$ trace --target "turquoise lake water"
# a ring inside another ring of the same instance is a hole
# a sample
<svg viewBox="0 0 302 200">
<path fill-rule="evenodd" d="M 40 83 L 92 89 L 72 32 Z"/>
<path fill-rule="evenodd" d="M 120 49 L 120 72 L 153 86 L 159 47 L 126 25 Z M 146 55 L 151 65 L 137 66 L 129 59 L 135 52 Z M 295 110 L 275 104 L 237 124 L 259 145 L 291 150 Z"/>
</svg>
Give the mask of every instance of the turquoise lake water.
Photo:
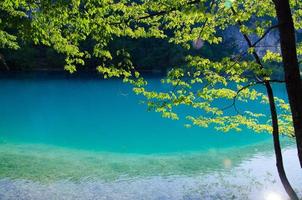
<svg viewBox="0 0 302 200">
<path fill-rule="evenodd" d="M 202 128 L 198 127 L 184 128 L 185 120 L 174 121 L 169 119 L 163 119 L 159 113 L 147 112 L 146 105 L 140 103 L 141 97 L 133 94 L 130 86 L 123 84 L 120 80 L 54 79 L 1 79 L 0 84 L 0 189 L 0 198 L 2 193 L 14 192 L 3 185 L 17 184 L 19 180 L 26 180 L 41 183 L 61 181 L 73 181 L 77 182 L 86 178 L 111 182 L 125 178 L 134 178 L 182 176 L 195 176 L 233 169 L 260 154 L 272 156 L 272 149 L 271 134 L 255 134 L 251 131 L 221 133 L 212 128 Z M 163 89 L 158 78 L 154 78 L 149 80 L 154 88 Z M 275 91 L 278 96 L 285 97 L 285 89 L 276 85 Z M 253 104 L 253 109 L 260 110 L 267 110 L 263 105 Z M 286 147 L 292 147 L 292 144 L 285 144 Z M 32 189 L 39 186 L 31 185 Z M 180 110 L 183 114 L 187 110 Z M 18 180 L 12 182 L 6 180 Z M 145 199 L 157 199 L 149 197 Z"/>
<path fill-rule="evenodd" d="M 0 90 L 0 117 L 0 137 L 5 141 L 32 143 L 40 143 L 80 149 L 124 153 L 136 153 L 141 154 L 164 153 L 216 149 L 252 144 L 270 138 L 264 134 L 254 134 L 249 131 L 230 133 L 226 134 L 218 132 L 211 128 L 206 129 L 198 127 L 184 128 L 185 120 L 175 121 L 161 118 L 160 113 L 147 112 L 146 106 L 139 103 L 142 98 L 133 94 L 130 87 L 116 80 L 2 80 Z M 160 87 L 159 80 L 153 80 L 155 87 Z"/>
</svg>

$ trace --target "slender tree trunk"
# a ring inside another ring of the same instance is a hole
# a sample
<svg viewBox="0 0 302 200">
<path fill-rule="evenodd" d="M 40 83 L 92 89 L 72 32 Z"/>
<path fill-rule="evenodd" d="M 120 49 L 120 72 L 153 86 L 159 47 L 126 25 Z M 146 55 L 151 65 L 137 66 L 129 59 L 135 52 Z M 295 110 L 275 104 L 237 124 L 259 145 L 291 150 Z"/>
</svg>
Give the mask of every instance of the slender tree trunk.
<svg viewBox="0 0 302 200">
<path fill-rule="evenodd" d="M 279 24 L 279 29 L 281 49 L 282 56 L 285 76 L 286 87 L 288 95 L 289 102 L 292 114 L 293 124 L 294 128 L 300 165 L 302 168 L 302 84 L 300 74 L 298 61 L 297 56 L 296 47 L 295 30 L 291 13 L 290 7 L 289 0 L 274 0 L 275 7 Z"/>
<path fill-rule="evenodd" d="M 282 154 L 280 144 L 279 135 L 279 131 L 278 118 L 275 104 L 274 99 L 273 91 L 271 86 L 269 82 L 265 82 L 265 86 L 266 88 L 269 101 L 271 116 L 272 120 L 273 134 L 273 138 L 274 146 L 276 161 L 276 165 L 280 179 L 282 183 L 284 188 L 289 196 L 290 196 L 291 200 L 299 200 L 297 195 L 291 186 L 287 178 L 284 168 Z"/>
<path fill-rule="evenodd" d="M 292 200 L 299 200 L 297 195 L 293 189 L 287 178 L 284 167 L 283 162 L 282 153 L 279 138 L 279 134 L 278 117 L 275 104 L 273 92 L 271 85 L 269 81 L 264 81 L 269 101 L 271 115 L 272 121 L 273 133 L 273 138 L 274 148 L 276 160 L 276 165 L 278 173 L 279 176 L 282 184 L 285 190 L 291 199 Z M 253 51 L 253 56 L 257 64 L 259 64 L 260 68 L 264 68 L 264 67 L 259 56 L 256 51 Z M 243 35 L 244 39 L 246 40 L 247 44 L 249 47 L 253 47 L 252 43 L 248 35 L 244 34 Z M 236 14 L 236 12 L 233 7 L 232 9 L 231 7 L 233 14 Z M 241 21 L 237 21 L 240 26 L 242 25 Z"/>
<path fill-rule="evenodd" d="M 1 61 L 7 71 L 11 70 L 10 69 L 5 60 L 3 55 L 1 53 L 0 56 L 0 63 Z"/>
</svg>

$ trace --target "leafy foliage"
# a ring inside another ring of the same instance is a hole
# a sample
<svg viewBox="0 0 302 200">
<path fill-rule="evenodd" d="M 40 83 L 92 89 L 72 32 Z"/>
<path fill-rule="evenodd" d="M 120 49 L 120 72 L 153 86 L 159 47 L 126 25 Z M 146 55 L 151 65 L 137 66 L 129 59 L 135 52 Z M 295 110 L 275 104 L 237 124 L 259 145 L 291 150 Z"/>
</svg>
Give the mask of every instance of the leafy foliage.
<svg viewBox="0 0 302 200">
<path fill-rule="evenodd" d="M 164 117 L 175 119 L 180 118 L 174 108 L 185 106 L 192 108 L 202 115 L 188 114 L 186 117 L 192 124 L 205 127 L 212 125 L 221 131 L 241 130 L 243 126 L 250 128 L 258 132 L 271 131 L 269 118 L 262 113 L 257 113 L 251 110 L 239 110 L 236 106 L 237 101 L 242 103 L 250 101 L 267 103 L 266 95 L 251 87 L 274 79 L 273 74 L 281 60 L 280 52 L 267 48 L 266 53 L 260 58 L 264 68 L 251 58 L 260 48 L 266 48 L 262 41 L 276 26 L 276 20 L 275 11 L 271 0 L 258 1 L 252 0 L 182 0 L 178 1 L 164 0 L 151 1 L 147 0 L 134 1 L 130 0 L 115 1 L 111 0 L 69 0 L 47 1 L 3 0 L 0 4 L 0 48 L 19 49 L 19 41 L 31 40 L 35 45 L 42 45 L 52 48 L 59 53 L 65 55 L 65 69 L 72 73 L 76 71 L 78 66 L 83 66 L 88 60 L 97 59 L 98 63 L 97 69 L 105 78 L 119 77 L 133 84 L 135 93 L 145 96 L 150 110 L 161 112 Z M 167 76 L 162 82 L 170 86 L 170 91 L 149 91 L 145 81 L 134 67 L 132 51 L 124 45 L 111 48 L 112 43 L 119 38 L 127 38 L 127 40 L 142 40 L 147 39 L 167 41 L 173 45 L 187 49 L 186 57 L 178 65 L 169 66 L 170 70 Z M 226 34 L 232 28 L 242 35 L 253 38 L 253 43 L 239 51 L 235 50 L 229 55 L 221 49 L 225 48 Z M 291 120 L 288 106 L 283 100 L 276 98 L 279 109 L 279 118 L 282 134 L 292 135 Z M 301 2 L 292 0 L 291 4 L 294 21 L 297 32 L 302 30 L 302 21 Z M 220 46 L 219 51 L 215 51 L 216 56 L 211 56 L 207 53 L 203 54 L 204 50 L 216 46 Z M 298 53 L 302 57 L 302 44 L 299 40 Z M 85 49 L 83 43 L 90 41 L 91 48 Z M 201 50 L 192 50 L 192 45 L 196 47 Z"/>
</svg>

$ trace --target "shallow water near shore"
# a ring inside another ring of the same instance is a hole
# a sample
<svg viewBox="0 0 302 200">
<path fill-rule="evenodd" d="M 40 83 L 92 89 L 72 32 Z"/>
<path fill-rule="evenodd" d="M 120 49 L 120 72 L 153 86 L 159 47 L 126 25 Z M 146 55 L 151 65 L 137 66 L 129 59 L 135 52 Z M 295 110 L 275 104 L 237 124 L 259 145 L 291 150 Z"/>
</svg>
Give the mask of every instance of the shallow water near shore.
<svg viewBox="0 0 302 200">
<path fill-rule="evenodd" d="M 158 113 L 147 112 L 145 105 L 139 103 L 142 98 L 132 94 L 130 87 L 117 80 L 81 80 L 47 79 L 43 80 L 29 79 L 1 79 L 0 84 L 0 117 L 0 199 L 191 199 L 233 199 L 255 199 L 258 190 L 262 192 L 258 199 L 265 199 L 268 192 L 277 193 L 286 198 L 275 169 L 271 135 L 262 133 L 257 135 L 250 131 L 222 133 L 212 128 L 184 128 L 185 120 L 174 121 L 162 118 Z M 296 157 L 295 146 L 289 139 L 282 138 L 289 177 L 297 191 L 302 188 L 302 174 Z M 154 88 L 161 88 L 160 82 L 158 78 L 149 80 Z M 284 96 L 284 88 L 275 86 L 276 94 Z M 260 106 L 254 109 L 267 109 Z"/>
</svg>

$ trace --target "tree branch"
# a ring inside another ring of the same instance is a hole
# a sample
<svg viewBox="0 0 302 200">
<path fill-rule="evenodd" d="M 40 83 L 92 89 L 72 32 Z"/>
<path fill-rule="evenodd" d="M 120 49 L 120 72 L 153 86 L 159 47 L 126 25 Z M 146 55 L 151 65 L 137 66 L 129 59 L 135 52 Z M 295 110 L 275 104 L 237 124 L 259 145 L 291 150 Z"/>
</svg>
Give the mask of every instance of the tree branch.
<svg viewBox="0 0 302 200">
<path fill-rule="evenodd" d="M 141 20 L 151 18 L 158 16 L 161 16 L 178 10 L 182 8 L 183 7 L 175 7 L 168 10 L 164 10 L 153 13 L 147 14 L 146 16 L 142 16 L 135 19 L 134 18 L 130 18 L 124 21 L 113 23 L 110 25 L 118 25 L 123 23 L 127 23 L 131 21 L 132 20 Z M 199 1 L 201 0 L 192 0 L 194 1 L 190 1 L 186 4 L 189 5 L 193 5 L 201 2 Z"/>
<path fill-rule="evenodd" d="M 255 47 L 259 42 L 263 40 L 268 33 L 270 33 L 270 31 L 274 29 L 279 27 L 281 25 L 279 24 L 272 26 L 266 30 L 264 34 L 256 41 L 252 44 L 252 47 Z"/>
<path fill-rule="evenodd" d="M 275 83 L 285 83 L 285 81 L 283 80 L 265 80 L 263 81 L 259 81 L 251 83 L 245 86 L 244 86 L 238 90 L 237 90 L 236 94 L 233 98 L 232 104 L 229 105 L 223 108 L 221 108 L 222 111 L 226 110 L 230 108 L 234 107 L 235 110 L 239 115 L 240 113 L 237 108 L 236 106 L 236 102 L 237 98 L 242 91 L 249 88 L 250 87 L 260 84 L 265 84 L 266 82 Z"/>
</svg>

